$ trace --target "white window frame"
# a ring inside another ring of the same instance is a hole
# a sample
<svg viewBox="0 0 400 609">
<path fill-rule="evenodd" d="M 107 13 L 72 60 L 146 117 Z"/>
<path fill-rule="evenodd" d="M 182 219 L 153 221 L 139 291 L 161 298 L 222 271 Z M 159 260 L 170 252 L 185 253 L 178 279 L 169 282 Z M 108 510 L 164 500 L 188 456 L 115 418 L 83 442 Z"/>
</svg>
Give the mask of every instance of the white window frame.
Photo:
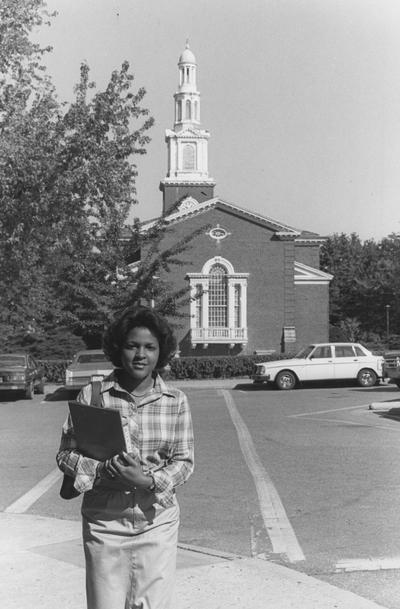
<svg viewBox="0 0 400 609">
<path fill-rule="evenodd" d="M 200 273 L 187 273 L 191 289 L 190 318 L 192 348 L 201 343 L 205 348 L 210 344 L 229 344 L 232 348 L 237 344 L 247 344 L 248 340 L 247 321 L 247 285 L 249 273 L 239 273 L 235 272 L 233 265 L 226 259 L 216 255 L 205 263 Z M 217 264 L 224 266 L 227 272 L 228 308 L 228 322 L 226 328 L 209 328 L 209 288 L 210 272 L 212 267 Z M 240 322 L 238 328 L 235 322 L 235 294 L 236 286 L 240 286 Z M 202 318 L 199 328 L 196 323 L 196 314 L 200 309 Z M 202 293 L 200 308 L 197 301 L 199 289 Z"/>
</svg>

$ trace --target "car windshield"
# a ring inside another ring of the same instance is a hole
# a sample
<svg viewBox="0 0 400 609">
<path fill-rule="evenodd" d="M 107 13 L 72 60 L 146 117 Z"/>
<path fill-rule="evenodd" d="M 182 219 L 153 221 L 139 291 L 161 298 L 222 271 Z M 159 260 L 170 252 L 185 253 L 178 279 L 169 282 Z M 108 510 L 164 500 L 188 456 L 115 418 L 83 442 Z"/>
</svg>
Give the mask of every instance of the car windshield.
<svg viewBox="0 0 400 609">
<path fill-rule="evenodd" d="M 3 366 L 7 365 L 12 366 L 25 366 L 25 357 L 23 356 L 3 355 L 0 355 L 0 365 Z"/>
<path fill-rule="evenodd" d="M 315 347 L 315 345 L 311 345 L 301 349 L 295 356 L 295 358 L 301 358 L 303 359 L 308 357 L 314 349 Z"/>
<path fill-rule="evenodd" d="M 110 362 L 106 355 L 101 353 L 91 354 L 85 353 L 87 354 L 82 354 L 78 356 L 76 362 L 84 364 L 89 363 L 96 363 L 100 362 L 103 363 L 105 362 L 110 363 Z"/>
</svg>

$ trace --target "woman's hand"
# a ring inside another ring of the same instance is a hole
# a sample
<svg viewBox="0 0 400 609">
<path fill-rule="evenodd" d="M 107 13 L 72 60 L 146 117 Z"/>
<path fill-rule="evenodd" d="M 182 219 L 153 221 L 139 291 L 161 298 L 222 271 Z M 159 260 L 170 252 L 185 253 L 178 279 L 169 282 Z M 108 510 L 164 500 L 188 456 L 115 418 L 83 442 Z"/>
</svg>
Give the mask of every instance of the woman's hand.
<svg viewBox="0 0 400 609">
<path fill-rule="evenodd" d="M 152 478 L 144 474 L 140 463 L 139 459 L 135 458 L 128 453 L 123 452 L 119 455 L 117 455 L 106 461 L 104 467 L 105 471 L 110 478 L 117 482 L 121 482 L 121 485 L 125 488 L 131 490 L 135 487 L 148 488 L 152 485 Z"/>
</svg>

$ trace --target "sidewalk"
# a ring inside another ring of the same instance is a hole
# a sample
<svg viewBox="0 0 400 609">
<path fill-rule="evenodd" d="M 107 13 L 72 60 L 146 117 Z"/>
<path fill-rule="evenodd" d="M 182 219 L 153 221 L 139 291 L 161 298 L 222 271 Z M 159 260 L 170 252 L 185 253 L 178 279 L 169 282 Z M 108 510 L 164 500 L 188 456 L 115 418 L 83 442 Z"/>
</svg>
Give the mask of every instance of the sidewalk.
<svg viewBox="0 0 400 609">
<path fill-rule="evenodd" d="M 178 556 L 178 567 L 175 609 L 383 609 L 380 605 L 289 568 L 256 558 L 244 558 L 180 545 Z M 84 561 L 80 538 L 80 522 L 47 518 L 32 515 L 0 513 L 0 609 L 85 609 Z"/>
</svg>

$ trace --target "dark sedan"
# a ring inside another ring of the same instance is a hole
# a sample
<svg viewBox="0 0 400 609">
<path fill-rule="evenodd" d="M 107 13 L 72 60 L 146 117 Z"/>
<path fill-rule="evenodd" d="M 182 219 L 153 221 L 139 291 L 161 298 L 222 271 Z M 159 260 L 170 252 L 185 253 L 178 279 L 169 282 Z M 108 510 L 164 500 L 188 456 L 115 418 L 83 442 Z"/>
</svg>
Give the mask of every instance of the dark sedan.
<svg viewBox="0 0 400 609">
<path fill-rule="evenodd" d="M 6 392 L 17 391 L 24 394 L 27 399 L 32 399 L 35 391 L 38 393 L 44 393 L 45 385 L 44 369 L 31 355 L 23 353 L 11 353 L 9 354 L 0 354 L 0 391 Z"/>
</svg>

